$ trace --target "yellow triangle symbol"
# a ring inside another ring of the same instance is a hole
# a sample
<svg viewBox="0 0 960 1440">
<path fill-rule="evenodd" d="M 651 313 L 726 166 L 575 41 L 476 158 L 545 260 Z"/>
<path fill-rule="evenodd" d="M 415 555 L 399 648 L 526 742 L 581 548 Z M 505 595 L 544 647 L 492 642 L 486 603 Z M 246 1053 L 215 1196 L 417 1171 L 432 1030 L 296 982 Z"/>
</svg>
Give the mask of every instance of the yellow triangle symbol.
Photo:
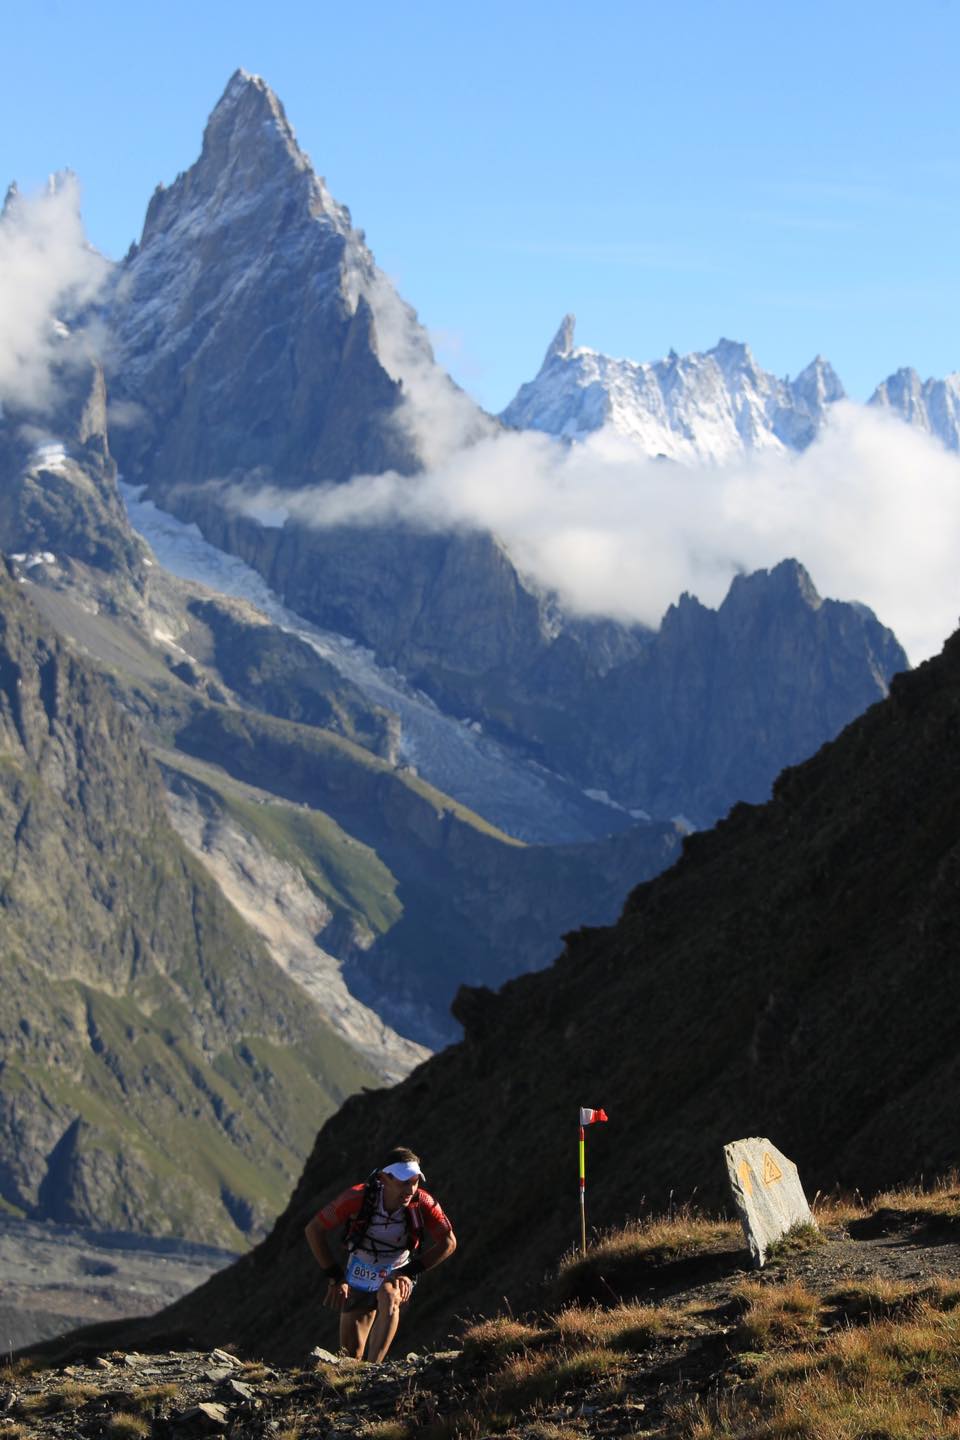
<svg viewBox="0 0 960 1440">
<path fill-rule="evenodd" d="M 782 1179 L 782 1172 L 768 1152 L 764 1152 L 763 1159 L 763 1167 L 762 1178 L 764 1185 L 769 1185 Z"/>
</svg>

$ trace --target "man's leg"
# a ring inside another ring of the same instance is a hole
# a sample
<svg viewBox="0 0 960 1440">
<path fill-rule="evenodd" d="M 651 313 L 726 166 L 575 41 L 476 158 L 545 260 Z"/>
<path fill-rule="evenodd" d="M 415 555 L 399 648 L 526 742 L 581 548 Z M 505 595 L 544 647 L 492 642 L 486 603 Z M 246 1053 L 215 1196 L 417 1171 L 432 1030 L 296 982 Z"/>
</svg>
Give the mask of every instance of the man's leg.
<svg viewBox="0 0 960 1440">
<path fill-rule="evenodd" d="M 373 1362 L 382 1361 L 386 1357 L 397 1330 L 402 1304 L 400 1288 L 397 1282 L 387 1280 L 377 1292 L 377 1309 L 369 1339 L 367 1359 Z"/>
<path fill-rule="evenodd" d="M 340 1349 L 348 1358 L 363 1359 L 364 1350 L 375 1316 L 375 1309 L 357 1309 L 341 1311 L 339 1335 Z"/>
</svg>

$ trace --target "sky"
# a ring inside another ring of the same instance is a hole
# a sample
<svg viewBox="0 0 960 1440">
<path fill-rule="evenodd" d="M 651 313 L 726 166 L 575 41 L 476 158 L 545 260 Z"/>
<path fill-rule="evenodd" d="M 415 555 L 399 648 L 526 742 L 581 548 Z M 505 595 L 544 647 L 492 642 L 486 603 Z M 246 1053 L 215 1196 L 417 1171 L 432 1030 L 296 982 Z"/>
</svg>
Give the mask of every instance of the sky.
<svg viewBox="0 0 960 1440">
<path fill-rule="evenodd" d="M 34 189 L 49 173 L 69 166 L 79 176 L 86 233 L 107 256 L 119 259 L 139 233 L 149 195 L 196 159 L 206 118 L 237 66 L 262 75 L 281 98 L 303 148 L 366 235 L 374 255 L 430 329 L 441 359 L 479 403 L 496 412 L 535 371 L 565 311 L 578 315 L 577 343 L 640 360 L 710 348 L 721 336 L 747 341 L 764 368 L 793 376 L 818 352 L 830 359 L 852 398 L 866 400 L 877 383 L 902 365 L 939 378 L 960 368 L 960 115 L 954 76 L 960 31 L 958 0 L 801 5 L 605 0 L 472 5 L 367 2 L 362 6 L 210 0 L 133 6 L 113 0 L 36 0 L 4 6 L 0 130 L 0 181 Z"/>
<path fill-rule="evenodd" d="M 97 293 L 107 268 L 99 254 L 118 260 L 138 236 L 149 195 L 196 160 L 206 118 L 237 66 L 262 75 L 281 97 L 302 146 L 365 233 L 379 263 L 432 332 L 440 357 L 468 393 L 495 412 L 535 373 L 564 312 L 577 313 L 579 343 L 639 360 L 710 347 L 721 336 L 748 341 L 762 367 L 794 375 L 818 352 L 831 360 L 855 403 L 901 365 L 938 378 L 959 369 L 960 108 L 953 99 L 960 0 L 917 0 L 908 15 L 891 5 L 678 4 L 668 14 L 646 3 L 528 4 L 513 10 L 495 0 L 479 11 L 432 4 L 343 6 L 168 1 L 161 7 L 40 0 L 4 13 L 0 127 L 0 179 L 17 180 L 22 194 L 0 221 L 0 401 L 49 406 L 63 334 L 51 322 Z M 309 524 L 411 520 L 423 526 L 492 528 L 524 574 L 555 590 L 571 610 L 655 626 L 684 590 L 719 606 L 734 576 L 796 557 L 825 597 L 864 602 L 894 631 L 914 663 L 937 651 L 960 614 L 960 459 L 918 430 L 857 403 L 835 407 L 829 424 L 803 456 L 760 453 L 728 466 L 659 466 L 607 431 L 570 450 L 537 434 L 498 434 L 471 446 L 475 409 L 403 343 L 406 321 L 390 286 L 381 286 L 375 305 L 380 361 L 405 387 L 399 422 L 410 426 L 426 469 L 414 478 L 358 476 L 334 492 L 271 493 L 271 477 L 237 485 L 237 503 L 272 512 L 287 506 Z M 96 323 L 73 335 L 70 345 L 100 353 Z M 46 175 L 67 168 L 74 174 L 45 193 Z"/>
</svg>

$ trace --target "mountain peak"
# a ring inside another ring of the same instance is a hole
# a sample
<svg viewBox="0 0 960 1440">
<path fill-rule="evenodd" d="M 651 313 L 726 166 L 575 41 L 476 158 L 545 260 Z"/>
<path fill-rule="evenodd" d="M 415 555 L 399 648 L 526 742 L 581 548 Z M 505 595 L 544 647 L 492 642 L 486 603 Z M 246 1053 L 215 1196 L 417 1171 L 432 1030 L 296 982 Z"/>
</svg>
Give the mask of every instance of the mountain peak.
<svg viewBox="0 0 960 1440">
<path fill-rule="evenodd" d="M 158 186 L 149 205 L 139 249 L 149 244 L 158 234 L 175 229 L 182 232 L 201 222 L 205 229 L 217 215 L 226 223 L 255 210 L 259 211 L 264 229 L 272 233 L 292 194 L 300 197 L 303 216 L 325 216 L 341 234 L 350 230 L 349 213 L 333 201 L 320 178 L 315 176 L 308 156 L 300 148 L 280 100 L 262 78 L 238 68 L 231 77 L 204 130 L 201 154 L 195 163 L 169 186 Z"/>
<path fill-rule="evenodd" d="M 723 370 L 727 371 L 735 369 L 755 368 L 755 360 L 748 344 L 721 337 L 714 348 L 708 353 L 714 357 Z"/>
<path fill-rule="evenodd" d="M 209 156 L 221 162 L 228 161 L 234 152 L 260 150 L 265 146 L 275 153 L 279 144 L 298 170 L 309 169 L 309 162 L 300 149 L 279 98 L 260 76 L 238 68 L 231 77 L 220 99 L 211 114 L 204 133 L 201 163 Z"/>
<path fill-rule="evenodd" d="M 220 99 L 211 114 L 211 120 L 221 112 L 233 111 L 244 106 L 258 108 L 290 130 L 282 104 L 279 99 L 262 77 L 238 67 L 231 77 Z"/>
<path fill-rule="evenodd" d="M 572 313 L 566 313 L 557 331 L 546 352 L 541 369 L 545 368 L 554 357 L 567 358 L 572 354 L 574 347 L 574 342 L 576 318 Z"/>
</svg>

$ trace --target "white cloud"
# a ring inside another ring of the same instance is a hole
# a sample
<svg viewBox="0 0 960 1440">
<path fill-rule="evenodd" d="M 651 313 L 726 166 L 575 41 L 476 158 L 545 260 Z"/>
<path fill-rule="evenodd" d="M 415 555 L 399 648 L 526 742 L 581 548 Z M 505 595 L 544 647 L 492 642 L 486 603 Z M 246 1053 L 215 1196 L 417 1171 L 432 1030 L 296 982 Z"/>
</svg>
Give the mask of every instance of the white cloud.
<svg viewBox="0 0 960 1440">
<path fill-rule="evenodd" d="M 605 432 L 569 449 L 540 434 L 507 432 L 457 451 L 422 475 L 359 477 L 347 485 L 297 492 L 261 492 L 251 504 L 280 506 L 317 527 L 402 521 L 429 529 L 478 526 L 499 534 L 521 570 L 557 592 L 571 610 L 658 625 L 666 608 L 686 589 L 714 607 L 721 602 L 735 573 L 772 566 L 790 556 L 803 562 L 823 596 L 866 603 L 897 635 L 914 664 L 938 650 L 956 624 L 960 607 L 960 460 L 933 440 L 882 412 L 846 403 L 835 407 L 830 425 L 804 455 L 754 459 L 724 469 L 684 467 L 642 458 L 631 443 Z"/>
<path fill-rule="evenodd" d="M 93 301 L 108 273 L 109 263 L 89 246 L 85 238 L 80 213 L 78 180 L 71 173 L 52 178 L 46 190 L 31 196 L 12 191 L 0 217 L 0 403 L 40 411 L 53 399 L 51 371 L 54 363 L 77 351 L 77 336 L 69 352 L 65 349 L 66 337 L 61 318 Z"/>
<path fill-rule="evenodd" d="M 409 435 L 415 450 L 429 468 L 443 463 L 465 443 L 493 433 L 495 425 L 436 363 L 431 349 L 413 311 L 401 298 L 386 276 L 377 270 L 364 284 L 364 291 L 374 316 L 377 353 L 381 364 L 390 376 L 402 384 L 403 402 L 396 413 L 396 423 Z"/>
</svg>

